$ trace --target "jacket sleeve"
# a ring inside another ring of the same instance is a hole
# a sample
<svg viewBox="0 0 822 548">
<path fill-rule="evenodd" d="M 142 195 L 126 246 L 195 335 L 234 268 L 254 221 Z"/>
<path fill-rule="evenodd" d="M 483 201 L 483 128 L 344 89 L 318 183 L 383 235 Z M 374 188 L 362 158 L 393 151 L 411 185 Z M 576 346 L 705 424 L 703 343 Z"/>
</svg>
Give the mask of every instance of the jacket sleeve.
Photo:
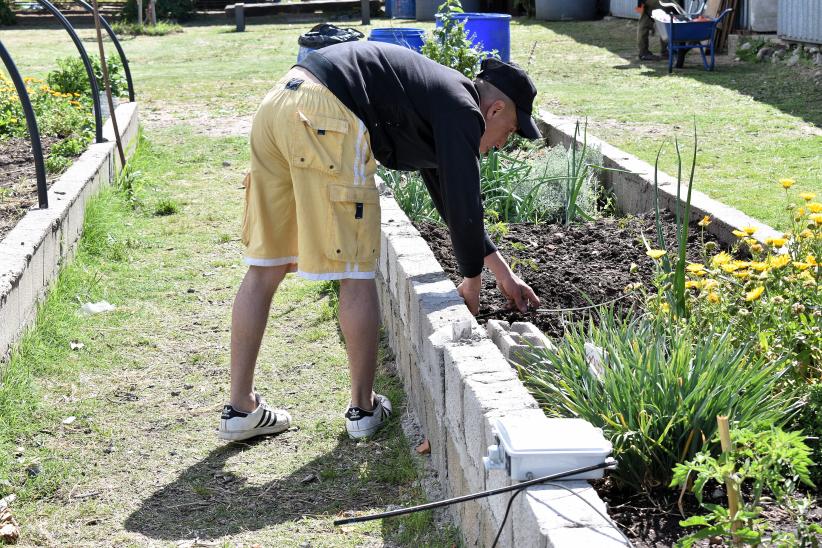
<svg viewBox="0 0 822 548">
<path fill-rule="evenodd" d="M 479 156 L 479 144 L 482 132 L 482 123 L 473 112 L 466 110 L 441 117 L 435 127 L 434 134 L 438 169 L 421 169 L 421 174 L 436 208 L 448 226 L 454 252 L 460 272 L 464 277 L 474 277 L 482 272 L 484 258 L 497 250 L 484 229 L 483 209 L 480 191 Z"/>
</svg>

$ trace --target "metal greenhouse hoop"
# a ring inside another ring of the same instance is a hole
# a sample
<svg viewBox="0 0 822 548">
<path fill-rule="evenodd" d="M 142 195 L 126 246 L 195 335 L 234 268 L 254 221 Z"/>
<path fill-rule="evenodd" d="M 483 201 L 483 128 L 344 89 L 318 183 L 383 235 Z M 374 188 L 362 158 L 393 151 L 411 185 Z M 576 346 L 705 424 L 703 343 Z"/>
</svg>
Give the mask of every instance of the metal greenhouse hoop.
<svg viewBox="0 0 822 548">
<path fill-rule="evenodd" d="M 53 15 L 58 19 L 61 24 L 70 36 L 82 58 L 88 76 L 92 94 L 93 107 L 95 120 L 95 141 L 98 143 L 104 142 L 102 134 L 102 114 L 99 94 L 99 90 L 93 68 L 87 53 L 75 29 L 62 13 L 48 0 L 36 0 L 42 5 Z"/>
<path fill-rule="evenodd" d="M 44 209 L 48 208 L 47 184 L 45 166 L 40 137 L 35 115 L 25 84 L 9 53 L 0 40 L 0 56 L 14 84 L 24 112 L 30 137 L 36 173 L 39 208 Z"/>
</svg>

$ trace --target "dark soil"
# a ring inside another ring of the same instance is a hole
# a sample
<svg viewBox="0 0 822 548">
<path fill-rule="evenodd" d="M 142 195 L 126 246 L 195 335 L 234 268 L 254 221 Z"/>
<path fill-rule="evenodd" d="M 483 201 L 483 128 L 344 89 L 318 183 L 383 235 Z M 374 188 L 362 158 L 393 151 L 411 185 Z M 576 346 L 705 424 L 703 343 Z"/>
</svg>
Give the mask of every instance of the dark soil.
<svg viewBox="0 0 822 548">
<path fill-rule="evenodd" d="M 29 139 L 13 138 L 12 139 L 0 141 L 0 241 L 12 229 L 28 210 L 38 205 L 35 166 Z M 61 140 L 55 137 L 41 136 L 41 141 L 44 155 L 46 158 L 52 145 Z M 48 187 L 56 180 L 57 176 L 47 177 Z"/>
<path fill-rule="evenodd" d="M 585 318 L 589 310 L 564 311 L 614 301 L 614 307 L 627 309 L 638 305 L 638 296 L 626 295 L 625 287 L 639 281 L 649 289 L 655 273 L 655 262 L 647 255 L 643 235 L 651 247 L 658 247 L 654 214 L 642 214 L 636 217 L 610 218 L 571 226 L 520 224 L 508 224 L 509 231 L 497 244 L 501 253 L 520 277 L 532 287 L 541 301 L 540 309 L 523 314 L 509 309 L 505 300 L 497 289 L 494 277 L 488 272 L 484 273 L 479 319 L 495 318 L 510 321 L 531 321 L 550 336 L 562 336 L 566 322 Z M 440 225 L 425 223 L 417 226 L 446 272 L 457 285 L 461 282 L 447 229 Z M 688 256 L 694 262 L 704 262 L 701 252 L 702 229 L 694 224 L 689 231 Z M 676 255 L 676 225 L 673 215 L 665 212 L 662 226 L 670 257 Z M 636 265 L 635 272 L 631 272 L 632 263 Z M 713 239 L 706 233 L 706 241 Z"/>
<path fill-rule="evenodd" d="M 694 495 L 689 492 L 682 497 L 682 507 L 685 517 L 681 514 L 678 502 L 680 491 L 666 488 L 659 488 L 650 493 L 641 493 L 620 491 L 609 479 L 591 482 L 601 498 L 608 506 L 608 514 L 628 537 L 636 548 L 666 548 L 672 546 L 681 538 L 696 531 L 696 527 L 684 528 L 678 524 L 681 520 L 697 515 L 708 514 L 699 505 Z M 795 531 L 795 524 L 788 513 L 774 504 L 764 501 L 762 505 L 763 511 L 761 515 L 772 528 L 782 532 Z M 705 492 L 704 502 L 727 506 L 727 500 L 724 487 L 709 484 Z M 810 509 L 808 519 L 814 523 L 822 523 L 822 509 L 816 505 Z M 724 546 L 720 541 L 713 543 L 708 539 L 696 543 L 699 547 Z M 743 491 L 743 497 L 747 494 Z"/>
</svg>

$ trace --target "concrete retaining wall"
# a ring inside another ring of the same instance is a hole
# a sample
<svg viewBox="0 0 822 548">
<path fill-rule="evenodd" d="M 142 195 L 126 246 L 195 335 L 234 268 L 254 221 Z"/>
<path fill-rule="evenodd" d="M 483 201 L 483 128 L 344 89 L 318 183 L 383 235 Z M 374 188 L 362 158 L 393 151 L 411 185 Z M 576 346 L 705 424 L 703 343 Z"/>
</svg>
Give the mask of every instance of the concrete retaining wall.
<svg viewBox="0 0 822 548">
<path fill-rule="evenodd" d="M 63 263 L 73 257 L 83 226 L 86 202 L 105 184 L 111 183 L 121 166 L 115 144 L 113 127 L 109 119 L 104 128 L 104 137 L 108 142 L 91 145 L 53 185 L 48 191 L 49 209 L 32 209 L 0 243 L 0 359 L 5 360 L 13 346 L 36 315 L 38 305 L 45 296 L 52 281 L 56 278 Z M 130 144 L 135 144 L 138 127 L 137 103 L 126 103 L 116 108 L 117 120 L 124 146 L 131 150 Z"/>
<path fill-rule="evenodd" d="M 514 416 L 537 425 L 547 420 L 532 396 L 527 392 L 508 363 L 527 358 L 528 344 L 551 344 L 530 325 L 490 321 L 491 337 L 475 322 L 430 249 L 383 185 L 382 208 L 382 250 L 377 277 L 383 321 L 410 404 L 430 441 L 432 462 L 446 496 L 457 496 L 511 484 L 505 471 L 485 471 L 481 460 L 494 440 L 491 421 L 499 416 Z M 591 505 L 605 514 L 605 505 L 586 481 L 559 482 L 573 493 L 553 484 L 531 489 L 516 498 L 501 538 L 500 546 L 535 547 L 623 546 L 625 541 L 611 523 L 592 509 Z M 605 165 L 625 172 L 605 172 L 605 184 L 612 189 L 623 212 L 632 213 L 651 210 L 654 202 L 654 167 L 588 134 L 588 144 L 601 149 Z M 449 507 L 468 546 L 490 546 L 502 520 L 510 494 Z M 694 219 L 707 214 L 714 218 L 708 229 L 723 242 L 736 241 L 730 231 L 746 226 L 760 227 L 755 236 L 760 240 L 777 233 L 770 227 L 696 191 L 692 197 Z M 574 136 L 574 122 L 542 111 L 539 126 L 550 145 L 569 145 Z M 671 209 L 677 206 L 676 179 L 659 172 L 661 207 Z"/>
</svg>

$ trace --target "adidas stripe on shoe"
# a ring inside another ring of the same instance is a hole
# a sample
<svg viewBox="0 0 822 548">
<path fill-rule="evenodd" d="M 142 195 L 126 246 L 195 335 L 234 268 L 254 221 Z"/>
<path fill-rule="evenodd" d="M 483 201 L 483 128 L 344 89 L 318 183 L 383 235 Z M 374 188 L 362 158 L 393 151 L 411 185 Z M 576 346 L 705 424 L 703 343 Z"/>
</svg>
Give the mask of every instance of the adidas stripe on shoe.
<svg viewBox="0 0 822 548">
<path fill-rule="evenodd" d="M 259 436 L 279 433 L 289 429 L 291 422 L 291 415 L 285 410 L 272 408 L 256 393 L 257 407 L 252 413 L 246 413 L 239 411 L 227 404 L 223 408 L 218 433 L 218 437 L 225 440 L 236 441 L 248 439 Z"/>
<path fill-rule="evenodd" d="M 350 438 L 357 439 L 371 436 L 379 430 L 386 422 L 391 415 L 392 411 L 391 401 L 383 395 L 376 394 L 374 399 L 376 403 L 374 409 L 367 411 L 355 406 L 350 406 L 345 414 L 346 422 L 346 429 Z"/>
</svg>

